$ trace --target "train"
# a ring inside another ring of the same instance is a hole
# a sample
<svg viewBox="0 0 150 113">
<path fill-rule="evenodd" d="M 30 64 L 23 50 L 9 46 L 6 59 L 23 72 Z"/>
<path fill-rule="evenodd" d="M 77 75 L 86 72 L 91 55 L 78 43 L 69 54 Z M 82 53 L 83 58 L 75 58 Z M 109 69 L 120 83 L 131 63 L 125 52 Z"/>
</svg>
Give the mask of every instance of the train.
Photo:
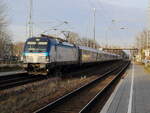
<svg viewBox="0 0 150 113">
<path fill-rule="evenodd" d="M 23 66 L 26 71 L 30 74 L 39 75 L 39 74 L 43 75 L 47 75 L 50 72 L 55 70 L 52 69 L 59 69 L 62 67 L 67 66 L 78 65 L 80 66 L 84 64 L 88 64 L 92 63 L 108 61 L 117 60 L 121 59 L 121 56 L 119 55 L 114 54 L 91 48 L 83 46 L 79 46 L 74 44 L 69 43 L 66 41 L 62 39 L 52 36 L 43 35 L 39 37 L 32 37 L 27 39 L 24 46 L 23 57 Z"/>
</svg>

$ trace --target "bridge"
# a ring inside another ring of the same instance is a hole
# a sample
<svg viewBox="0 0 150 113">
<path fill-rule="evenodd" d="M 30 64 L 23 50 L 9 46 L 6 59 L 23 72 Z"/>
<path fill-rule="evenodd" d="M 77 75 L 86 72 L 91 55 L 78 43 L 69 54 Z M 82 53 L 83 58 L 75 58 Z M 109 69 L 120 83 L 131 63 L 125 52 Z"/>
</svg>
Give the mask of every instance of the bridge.
<svg viewBox="0 0 150 113">
<path fill-rule="evenodd" d="M 140 49 L 136 48 L 103 48 L 103 50 L 137 50 L 138 51 Z"/>
</svg>

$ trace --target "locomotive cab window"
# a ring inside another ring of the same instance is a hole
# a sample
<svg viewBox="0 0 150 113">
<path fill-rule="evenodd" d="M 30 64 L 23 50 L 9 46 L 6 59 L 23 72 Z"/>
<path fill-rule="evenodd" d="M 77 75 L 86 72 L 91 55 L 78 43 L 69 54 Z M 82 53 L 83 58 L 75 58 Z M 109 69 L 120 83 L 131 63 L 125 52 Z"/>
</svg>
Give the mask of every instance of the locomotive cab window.
<svg viewBox="0 0 150 113">
<path fill-rule="evenodd" d="M 25 50 L 27 52 L 46 52 L 48 47 L 48 42 L 46 41 L 37 41 L 39 42 L 33 41 L 29 41 L 26 43 Z"/>
</svg>

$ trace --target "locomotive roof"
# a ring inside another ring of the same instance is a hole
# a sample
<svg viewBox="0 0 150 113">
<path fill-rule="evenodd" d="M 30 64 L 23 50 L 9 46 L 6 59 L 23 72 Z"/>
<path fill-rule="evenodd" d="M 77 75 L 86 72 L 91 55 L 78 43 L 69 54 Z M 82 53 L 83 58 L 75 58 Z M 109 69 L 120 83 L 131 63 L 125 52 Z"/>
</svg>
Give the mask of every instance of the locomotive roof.
<svg viewBox="0 0 150 113">
<path fill-rule="evenodd" d="M 56 36 L 49 35 L 41 34 L 41 37 L 44 37 L 52 39 L 57 40 L 61 42 L 67 42 L 67 40 L 61 38 Z"/>
<path fill-rule="evenodd" d="M 65 42 L 59 42 L 60 45 L 70 46 L 74 47 L 75 45 Z"/>
<path fill-rule="evenodd" d="M 63 46 L 67 46 L 70 47 L 68 46 L 73 47 L 76 45 L 70 44 L 70 43 L 58 40 L 59 39 L 45 37 L 44 36 L 42 37 L 32 37 L 27 39 L 27 41 L 35 41 L 35 39 L 40 39 L 40 41 L 45 41 L 43 40 L 49 41 L 47 40 L 51 41 L 51 44 L 55 44 Z"/>
</svg>

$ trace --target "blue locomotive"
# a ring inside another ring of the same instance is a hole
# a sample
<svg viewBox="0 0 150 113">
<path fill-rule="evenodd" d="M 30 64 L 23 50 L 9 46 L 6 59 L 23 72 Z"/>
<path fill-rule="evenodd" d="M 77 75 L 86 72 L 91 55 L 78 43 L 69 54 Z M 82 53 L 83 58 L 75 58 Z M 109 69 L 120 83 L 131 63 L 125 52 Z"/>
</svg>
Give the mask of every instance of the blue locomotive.
<svg viewBox="0 0 150 113">
<path fill-rule="evenodd" d="M 74 65 L 80 65 L 88 63 L 100 62 L 104 61 L 117 60 L 121 58 L 119 55 L 113 54 L 98 50 L 82 46 L 77 46 L 73 44 L 68 43 L 65 41 L 61 39 L 51 36 L 42 35 L 41 37 L 34 37 L 27 39 L 27 40 L 24 47 L 23 58 L 23 66 L 27 71 L 30 74 L 39 74 L 46 75 L 54 68 L 65 66 Z"/>
</svg>

